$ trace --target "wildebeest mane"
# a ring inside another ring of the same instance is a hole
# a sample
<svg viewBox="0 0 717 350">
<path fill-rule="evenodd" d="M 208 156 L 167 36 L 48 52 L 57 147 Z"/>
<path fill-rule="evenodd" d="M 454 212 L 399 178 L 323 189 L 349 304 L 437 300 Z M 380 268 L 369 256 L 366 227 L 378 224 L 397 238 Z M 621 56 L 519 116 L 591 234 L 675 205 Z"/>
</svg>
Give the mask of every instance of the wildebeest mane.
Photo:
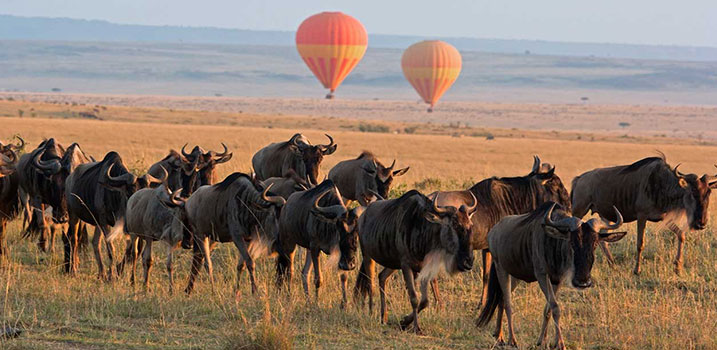
<svg viewBox="0 0 717 350">
<path fill-rule="evenodd" d="M 542 193 L 544 189 L 536 184 L 536 182 L 527 177 L 511 177 L 499 178 L 493 177 L 479 182 L 469 189 L 475 195 L 478 200 L 478 208 L 476 212 L 483 218 L 488 220 L 485 224 L 489 227 L 493 226 L 502 218 L 507 215 L 511 215 L 533 211 L 538 205 L 536 194 Z"/>
<path fill-rule="evenodd" d="M 368 160 L 374 159 L 375 161 L 376 157 L 372 152 L 365 150 L 355 159 L 370 159 Z"/>
<path fill-rule="evenodd" d="M 537 208 L 533 211 L 526 215 L 519 223 L 519 225 L 528 225 L 538 220 L 542 221 L 547 213 L 554 204 L 555 206 L 554 213 L 559 211 L 563 211 L 566 209 L 558 203 L 551 201 L 549 201 L 542 204 Z"/>
<path fill-rule="evenodd" d="M 666 165 L 667 165 L 664 155 L 661 157 L 648 157 L 635 162 L 629 165 L 620 171 L 620 174 L 626 174 L 634 172 L 646 166 L 655 162 L 661 162 Z"/>
<path fill-rule="evenodd" d="M 250 180 L 251 181 L 252 180 L 250 176 L 246 174 L 239 172 L 235 172 L 228 176 L 221 182 L 215 185 L 214 186 L 214 190 L 217 191 L 224 191 L 228 189 L 232 184 L 240 178 L 246 178 Z"/>
</svg>

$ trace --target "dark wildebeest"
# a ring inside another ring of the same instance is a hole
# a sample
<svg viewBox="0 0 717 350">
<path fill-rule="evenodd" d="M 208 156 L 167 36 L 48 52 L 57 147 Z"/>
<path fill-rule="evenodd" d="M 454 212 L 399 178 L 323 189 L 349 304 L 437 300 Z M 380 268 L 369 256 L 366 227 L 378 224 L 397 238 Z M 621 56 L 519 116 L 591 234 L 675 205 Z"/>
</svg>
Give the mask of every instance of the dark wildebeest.
<svg viewBox="0 0 717 350">
<path fill-rule="evenodd" d="M 591 211 L 612 219 L 610 209 L 613 205 L 618 208 L 624 217 L 625 222 L 637 221 L 637 253 L 634 273 L 639 275 L 641 255 L 644 247 L 644 234 L 647 221 L 656 222 L 667 220 L 675 232 L 678 240 L 677 253 L 674 261 L 676 274 L 682 270 L 685 231 L 673 222 L 685 215 L 690 229 L 699 230 L 704 229 L 708 221 L 709 215 L 708 209 L 711 189 L 717 187 L 717 177 L 706 175 L 699 177 L 694 174 L 681 174 L 676 168 L 671 168 L 667 163 L 664 156 L 646 158 L 629 165 L 599 168 L 585 173 L 573 179 L 571 193 L 573 216 L 582 217 Z M 606 243 L 600 243 L 611 265 L 613 260 Z"/>
<path fill-rule="evenodd" d="M 119 155 L 115 152 L 108 152 L 102 161 L 83 164 L 79 165 L 67 178 L 65 190 L 66 194 L 69 214 L 69 225 L 65 247 L 65 257 L 64 266 L 66 272 L 74 273 L 78 270 L 79 260 L 77 246 L 80 221 L 96 227 L 92 243 L 98 268 L 98 278 L 104 278 L 104 269 L 100 249 L 100 240 L 104 235 L 109 262 L 108 278 L 113 279 L 113 269 L 114 251 L 113 240 L 123 232 L 124 221 L 127 199 L 139 189 L 144 188 L 161 181 L 148 174 L 138 178 L 127 169 Z"/>
<path fill-rule="evenodd" d="M 324 156 L 334 153 L 337 147 L 332 137 L 326 134 L 330 141 L 329 145 L 312 145 L 304 135 L 297 133 L 287 141 L 273 143 L 259 150 L 252 158 L 252 165 L 258 179 L 263 180 L 273 177 L 285 177 L 291 168 L 301 178 L 308 178 L 312 185 L 318 184 L 320 165 Z"/>
<path fill-rule="evenodd" d="M 175 150 L 170 150 L 168 155 L 161 160 L 150 166 L 147 173 L 156 178 L 161 178 L 166 170 L 168 177 L 166 184 L 171 191 L 181 188 L 194 188 L 197 180 L 197 174 L 200 160 L 197 156 L 193 162 L 188 161 L 185 157 Z"/>
<path fill-rule="evenodd" d="M 187 198 L 194 191 L 201 186 L 208 185 L 213 185 L 217 181 L 215 169 L 216 165 L 230 161 L 234 153 L 229 153 L 226 145 L 222 142 L 223 152 L 219 153 L 215 151 L 209 151 L 205 152 L 201 147 L 195 146 L 191 152 L 187 153 L 185 150 L 186 144 L 182 148 L 182 153 L 188 162 L 192 163 L 196 162 L 198 171 L 197 175 L 197 179 L 192 188 L 184 188 L 182 195 Z"/>
<path fill-rule="evenodd" d="M 131 280 L 134 284 L 137 252 L 137 241 L 141 239 L 144 243 L 142 255 L 144 270 L 144 286 L 147 290 L 149 286 L 149 274 L 152 264 L 151 250 L 153 241 L 163 241 L 168 245 L 166 266 L 169 278 L 169 292 L 173 292 L 174 281 L 172 267 L 173 253 L 183 238 L 188 225 L 184 208 L 185 202 L 180 196 L 181 189 L 177 189 L 171 193 L 166 182 L 155 188 L 145 188 L 134 193 L 127 202 L 127 209 L 124 230 L 131 236 L 128 245 L 133 251 L 131 264 L 132 264 Z"/>
<path fill-rule="evenodd" d="M 233 242 L 239 251 L 240 255 L 237 267 L 237 283 L 236 292 L 238 296 L 240 276 L 245 266 L 248 270 L 253 294 L 257 289 L 254 274 L 254 259 L 260 254 L 266 253 L 267 248 L 272 246 L 277 234 L 279 212 L 285 201 L 282 197 L 269 194 L 270 187 L 263 188 L 259 181 L 245 174 L 236 172 L 219 183 L 211 186 L 202 186 L 186 201 L 185 208 L 194 240 L 192 265 L 186 292 L 191 294 L 196 276 L 203 261 L 208 272 L 213 289 L 213 268 L 210 254 L 216 242 Z"/>
<path fill-rule="evenodd" d="M 386 280 L 397 268 L 402 271 L 412 308 L 412 313 L 403 318 L 400 324 L 403 329 L 412 323 L 417 334 L 421 332 L 418 322 L 418 313 L 428 306 L 427 291 L 428 284 L 442 269 L 451 273 L 470 270 L 474 261 L 471 247 L 472 231 L 471 217 L 477 208 L 477 201 L 475 197 L 471 205 L 462 204 L 458 208 L 450 206 L 442 207 L 437 205 L 438 199 L 431 200 L 416 190 L 412 190 L 397 199 L 377 201 L 370 204 L 359 219 L 359 235 L 363 259 L 360 271 L 356 282 L 355 293 L 363 299 L 368 293 L 369 299 L 369 309 L 373 307 L 373 288 L 372 284 L 375 262 L 384 267 L 379 276 L 379 288 L 381 299 L 381 322 L 387 323 L 385 295 Z M 418 274 L 422 296 L 419 303 L 415 288 L 414 274 Z"/>
<path fill-rule="evenodd" d="M 502 329 L 502 315 L 504 310 L 508 323 L 508 345 L 517 347 L 513 331 L 511 293 L 515 286 L 510 280 L 521 280 L 529 283 L 537 281 L 547 301 L 544 309 L 542 325 L 537 345 L 540 346 L 546 339 L 548 321 L 552 313 L 556 332 L 554 346 L 560 349 L 565 348 L 559 324 L 560 310 L 556 296 L 564 278 L 572 275 L 571 283 L 575 288 L 582 289 L 592 286 L 591 271 L 594 260 L 594 251 L 599 241 L 614 242 L 624 237 L 627 232 L 605 232 L 617 229 L 622 223 L 622 217 L 617 209 L 613 207 L 613 216 L 617 221 L 612 223 L 602 218 L 595 218 L 584 222 L 578 218 L 571 216 L 569 212 L 555 202 L 547 202 L 531 213 L 505 217 L 491 229 L 488 236 L 489 248 L 493 256 L 490 274 L 488 298 L 477 320 L 477 325 L 481 327 L 487 325 L 498 308 L 498 315 L 494 334 L 500 346 L 504 345 Z"/>
<path fill-rule="evenodd" d="M 273 177 L 262 181 L 265 186 L 272 185 L 272 192 L 286 199 L 294 192 L 307 190 L 312 187 L 308 181 L 308 179 L 303 179 L 297 176 L 293 170 L 291 170 L 283 177 Z"/>
<path fill-rule="evenodd" d="M 5 243 L 5 232 L 8 222 L 14 219 L 19 215 L 22 208 L 19 193 L 19 174 L 15 171 L 15 167 L 17 160 L 17 156 L 16 151 L 20 151 L 21 147 L 15 147 L 11 144 L 7 145 L 0 144 L 0 257 L 6 254 Z"/>
<path fill-rule="evenodd" d="M 390 167 L 386 167 L 370 152 L 364 151 L 356 159 L 352 159 L 339 162 L 330 170 L 328 176 L 336 185 L 345 200 L 357 200 L 362 206 L 366 206 L 377 194 L 382 198 L 388 198 L 389 191 L 393 181 L 394 177 L 403 175 L 408 171 L 410 167 L 394 170 L 395 164 L 395 159 Z"/>
<path fill-rule="evenodd" d="M 340 256 L 338 263 L 338 269 L 348 271 L 355 269 L 355 257 L 358 244 L 358 235 L 356 229 L 357 220 L 363 210 L 362 206 L 348 212 L 342 200 L 341 195 L 331 180 L 326 180 L 312 189 L 291 194 L 284 207 L 279 222 L 279 235 L 277 241 L 277 284 L 281 285 L 285 281 L 290 285 L 293 268 L 294 251 L 297 245 L 307 249 L 306 259 L 302 274 L 302 280 L 305 293 L 308 299 L 309 293 L 308 278 L 312 265 L 314 270 L 314 277 L 317 301 L 321 284 L 320 257 L 321 252 L 328 255 L 338 252 Z M 342 272 L 340 276 L 342 291 L 342 307 L 346 306 L 346 273 Z"/>
<path fill-rule="evenodd" d="M 487 234 L 492 227 L 505 216 L 522 214 L 531 212 L 545 202 L 554 201 L 569 209 L 570 205 L 569 195 L 561 180 L 555 173 L 555 167 L 546 168 L 545 163 L 541 164 L 540 158 L 534 155 L 534 162 L 531 171 L 528 175 L 519 177 L 493 177 L 481 181 L 465 191 L 454 191 L 440 192 L 440 198 L 437 205 L 458 207 L 463 204 L 470 204 L 473 196 L 479 200 L 476 214 L 472 216 L 473 232 L 471 244 L 473 249 L 482 250 L 483 286 L 481 305 L 486 301 L 491 255 L 488 249 Z M 438 300 L 438 290 L 434 281 L 433 286 L 434 293 Z M 428 197 L 433 199 L 437 193 L 432 193 Z"/>
</svg>

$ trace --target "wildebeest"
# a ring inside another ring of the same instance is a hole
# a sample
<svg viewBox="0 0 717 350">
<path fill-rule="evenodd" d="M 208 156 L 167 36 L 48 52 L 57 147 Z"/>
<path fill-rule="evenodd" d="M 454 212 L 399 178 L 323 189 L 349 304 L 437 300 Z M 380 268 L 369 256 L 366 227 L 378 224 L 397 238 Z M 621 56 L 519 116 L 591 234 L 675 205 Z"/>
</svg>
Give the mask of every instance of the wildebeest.
<svg viewBox="0 0 717 350">
<path fill-rule="evenodd" d="M 113 239 L 123 232 L 123 227 L 127 201 L 130 196 L 140 189 L 161 181 L 148 174 L 138 178 L 127 169 L 119 155 L 115 152 L 108 152 L 102 161 L 83 164 L 77 166 L 67 179 L 65 189 L 69 215 L 69 225 L 65 247 L 65 257 L 64 266 L 66 272 L 75 273 L 78 268 L 79 260 L 77 248 L 78 238 L 78 230 L 80 221 L 96 227 L 92 243 L 98 268 L 98 277 L 103 278 L 105 274 L 100 249 L 100 238 L 104 236 L 108 254 L 109 264 L 107 277 L 111 279 L 113 275 L 113 266 L 114 254 Z"/>
<path fill-rule="evenodd" d="M 0 144 L 0 257 L 6 254 L 5 243 L 5 232 L 8 222 L 16 218 L 20 213 L 22 207 L 19 195 L 19 176 L 15 169 L 15 165 L 17 161 L 17 156 L 16 151 L 20 151 L 21 147 L 15 147 L 11 144 L 7 145 Z"/>
<path fill-rule="evenodd" d="M 173 292 L 174 281 L 172 268 L 173 252 L 178 246 L 183 237 L 188 225 L 184 208 L 185 202 L 180 195 L 181 189 L 170 191 L 166 182 L 167 175 L 165 171 L 163 184 L 155 188 L 140 189 L 131 196 L 127 202 L 127 207 L 124 230 L 131 236 L 127 246 L 134 251 L 130 254 L 132 261 L 131 282 L 135 282 L 135 270 L 137 253 L 136 249 L 138 240 L 142 240 L 144 244 L 142 255 L 144 270 L 144 285 L 147 289 L 149 285 L 149 274 L 152 264 L 151 250 L 153 241 L 164 241 L 168 246 L 166 266 L 169 278 L 169 292 Z"/>
<path fill-rule="evenodd" d="M 489 277 L 489 270 L 491 262 L 491 254 L 488 250 L 487 234 L 492 227 L 505 216 L 529 213 L 547 201 L 554 201 L 569 209 L 570 205 L 569 195 L 561 180 L 555 173 L 555 166 L 548 169 L 542 164 L 538 156 L 534 156 L 533 167 L 528 175 L 519 177 L 493 177 L 480 181 L 469 189 L 464 191 L 454 191 L 440 192 L 440 199 L 437 205 L 458 207 L 463 204 L 470 204 L 473 196 L 478 199 L 476 214 L 472 216 L 473 230 L 471 245 L 474 250 L 482 250 L 483 286 L 481 305 L 485 302 Z M 436 192 L 427 196 L 434 199 Z"/>
<path fill-rule="evenodd" d="M 339 270 L 348 271 L 355 268 L 355 257 L 358 244 L 358 235 L 356 229 L 357 220 L 364 208 L 360 208 L 348 211 L 342 200 L 341 195 L 331 180 L 326 180 L 312 189 L 291 194 L 284 207 L 279 222 L 279 236 L 277 242 L 277 284 L 281 285 L 285 279 L 288 285 L 291 281 L 294 252 L 297 245 L 307 249 L 306 261 L 302 273 L 302 280 L 305 293 L 309 296 L 308 276 L 313 265 L 316 297 L 318 301 L 321 278 L 320 256 L 321 252 L 328 255 L 337 252 L 341 254 L 338 263 Z M 346 305 L 346 274 L 342 272 L 340 276 L 342 288 L 342 306 Z"/>
<path fill-rule="evenodd" d="M 329 145 L 312 145 L 304 135 L 297 133 L 291 137 L 288 141 L 273 143 L 259 150 L 252 158 L 252 165 L 258 179 L 263 180 L 273 177 L 282 177 L 286 176 L 289 170 L 293 169 L 300 178 L 308 178 L 312 185 L 318 184 L 320 165 L 324 156 L 329 155 L 335 152 L 337 147 L 332 137 L 326 134 L 330 141 Z"/>
<path fill-rule="evenodd" d="M 400 326 L 404 329 L 412 323 L 416 333 L 421 333 L 418 321 L 418 313 L 428 306 L 427 291 L 428 284 L 442 268 L 451 273 L 470 270 L 473 263 L 473 256 L 471 247 L 472 231 L 471 217 L 477 208 L 477 201 L 475 197 L 471 205 L 462 204 L 458 208 L 451 206 L 439 206 L 437 197 L 431 200 L 416 190 L 411 190 L 397 199 L 377 201 L 370 204 L 359 219 L 359 235 L 363 260 L 355 288 L 356 294 L 363 297 L 368 293 L 370 309 L 373 303 L 373 288 L 374 262 L 384 267 L 379 276 L 379 288 L 381 299 L 381 322 L 387 323 L 385 295 L 386 280 L 397 269 L 401 268 L 412 307 L 412 313 L 402 319 Z M 414 277 L 417 272 L 420 284 L 421 298 L 420 303 L 416 295 Z"/>
<path fill-rule="evenodd" d="M 240 256 L 237 268 L 237 294 L 239 291 L 239 284 L 241 273 L 245 266 L 249 273 L 253 294 L 257 289 L 254 274 L 254 259 L 262 248 L 271 246 L 277 235 L 279 210 L 285 201 L 282 197 L 269 194 L 270 187 L 263 188 L 260 182 L 246 174 L 237 172 L 230 175 L 220 183 L 210 186 L 202 186 L 186 201 L 185 208 L 194 240 L 192 267 L 186 292 L 191 294 L 196 276 L 203 260 L 213 286 L 213 269 L 210 254 L 216 242 L 233 242 L 239 251 Z"/>
<path fill-rule="evenodd" d="M 283 177 L 272 177 L 263 181 L 261 181 L 267 186 L 271 185 L 273 193 L 287 199 L 294 192 L 307 190 L 312 187 L 308 180 L 300 178 L 293 170 L 291 170 Z"/>
<path fill-rule="evenodd" d="M 193 188 L 187 189 L 186 187 L 182 195 L 187 197 L 195 190 L 201 186 L 214 184 L 217 181 L 216 176 L 216 165 L 227 162 L 232 159 L 233 153 L 228 152 L 228 147 L 222 142 L 223 152 L 209 151 L 205 152 L 201 147 L 195 146 L 191 152 L 187 153 L 185 150 L 186 145 L 182 147 L 182 153 L 188 162 L 197 164 L 198 173 L 197 174 L 197 180 Z"/>
<path fill-rule="evenodd" d="M 477 325 L 481 327 L 487 325 L 498 308 L 498 315 L 494 335 L 499 345 L 505 345 L 502 330 L 502 315 L 504 310 L 508 323 L 508 345 L 517 346 L 513 330 L 511 298 L 513 287 L 511 280 L 521 280 L 529 283 L 537 281 L 546 299 L 541 330 L 537 343 L 539 347 L 545 340 L 549 318 L 553 317 L 556 333 L 554 346 L 560 349 L 565 348 L 559 324 L 560 308 L 557 302 L 556 295 L 565 277 L 572 274 L 571 284 L 580 290 L 592 286 L 591 271 L 594 260 L 594 251 L 599 241 L 613 242 L 623 238 L 627 232 L 602 232 L 618 229 L 623 221 L 620 212 L 613 206 L 613 217 L 617 218 L 614 223 L 601 218 L 590 219 L 586 222 L 573 216 L 564 208 L 553 202 L 547 202 L 531 213 L 509 216 L 504 218 L 492 228 L 488 235 L 489 248 L 493 256 L 490 274 L 488 298 L 477 320 Z"/>
<path fill-rule="evenodd" d="M 388 198 L 388 194 L 395 176 L 400 176 L 406 173 L 410 167 L 394 170 L 395 164 L 395 159 L 390 167 L 386 167 L 370 152 L 364 151 L 357 158 L 338 162 L 330 171 L 328 176 L 336 185 L 345 200 L 357 200 L 362 206 L 366 206 L 377 194 L 383 198 Z"/>
<path fill-rule="evenodd" d="M 637 221 L 637 253 L 635 266 L 633 272 L 639 275 L 641 255 L 644 247 L 644 234 L 647 221 L 656 222 L 673 219 L 678 216 L 686 215 L 690 229 L 700 230 L 705 228 L 709 217 L 708 209 L 711 189 L 717 187 L 717 178 L 709 175 L 698 176 L 694 174 L 683 174 L 677 170 L 678 166 L 671 168 L 663 155 L 659 157 L 649 157 L 628 165 L 594 169 L 575 178 L 572 183 L 571 196 L 574 216 L 583 217 L 590 211 L 610 218 L 612 205 L 617 207 L 623 215 L 625 222 Z M 673 223 L 672 228 L 676 233 L 678 242 L 677 253 L 674 261 L 676 274 L 681 271 L 683 262 L 683 246 L 686 232 Z M 600 243 L 611 265 L 613 260 L 605 243 Z"/>
<path fill-rule="evenodd" d="M 174 150 L 170 150 L 168 155 L 161 160 L 151 165 L 146 172 L 156 178 L 161 178 L 166 171 L 168 175 L 166 184 L 171 191 L 181 188 L 186 188 L 193 189 L 196 185 L 198 168 L 200 159 L 198 157 L 192 162 L 188 161 L 182 154 Z"/>
</svg>

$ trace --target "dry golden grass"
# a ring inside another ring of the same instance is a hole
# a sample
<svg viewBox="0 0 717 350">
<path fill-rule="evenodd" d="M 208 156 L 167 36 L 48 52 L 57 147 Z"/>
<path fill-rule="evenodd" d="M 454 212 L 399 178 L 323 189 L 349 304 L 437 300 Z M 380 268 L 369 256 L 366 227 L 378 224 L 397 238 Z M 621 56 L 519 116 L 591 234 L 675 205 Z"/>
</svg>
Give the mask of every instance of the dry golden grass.
<svg viewBox="0 0 717 350">
<path fill-rule="evenodd" d="M 380 325 L 377 316 L 351 306 L 346 312 L 338 307 L 340 290 L 334 269 L 325 266 L 325 284 L 319 304 L 307 304 L 296 278 L 290 296 L 276 291 L 273 285 L 273 260 L 259 260 L 257 276 L 262 294 L 251 297 L 249 285 L 242 283 L 240 300 L 234 298 L 236 251 L 231 245 L 224 245 L 214 253 L 217 290 L 212 294 L 203 271 L 195 294 L 189 297 L 182 294 L 168 295 L 163 249 L 156 249 L 151 292 L 130 288 L 126 277 L 112 284 L 95 280 L 96 269 L 90 252 L 83 254 L 80 275 L 71 279 L 59 273 L 61 244 L 57 243 L 54 256 L 38 253 L 32 242 L 19 238 L 19 221 L 12 222 L 8 242 L 11 252 L 0 264 L 2 322 L 20 326 L 27 331 L 20 339 L 0 341 L 0 348 L 80 348 L 235 349 L 240 344 L 277 344 L 284 348 L 287 333 L 295 348 L 437 349 L 442 348 L 490 348 L 493 344 L 489 329 L 476 329 L 473 322 L 478 299 L 480 267 L 466 274 L 441 278 L 445 304 L 441 307 L 431 306 L 420 316 L 426 337 L 398 331 L 398 318 L 410 309 L 401 278 L 393 277 L 388 285 L 390 325 Z M 593 274 L 597 286 L 581 292 L 565 287 L 558 296 L 563 310 L 562 326 L 570 349 L 717 349 L 717 242 L 712 224 L 705 231 L 689 232 L 686 250 L 685 271 L 680 277 L 673 274 L 671 261 L 676 250 L 670 234 L 653 232 L 650 225 L 641 277 L 631 275 L 635 242 L 634 225 L 629 225 L 631 234 L 613 248 L 619 266 L 609 270 L 599 251 Z M 715 173 L 712 165 L 717 159 L 717 147 L 693 145 L 574 141 L 540 138 L 485 138 L 421 135 L 362 133 L 329 127 L 339 146 L 337 153 L 324 159 L 323 172 L 340 160 L 356 156 L 362 149 L 370 149 L 387 161 L 396 157 L 398 166 L 411 165 L 411 170 L 398 182 L 408 188 L 424 183 L 424 190 L 456 188 L 491 175 L 512 176 L 528 173 L 534 153 L 554 165 L 568 188 L 572 177 L 591 168 L 628 162 L 663 151 L 671 163 L 683 162 L 682 171 Z M 33 146 L 44 137 L 54 137 L 65 145 L 75 141 L 98 159 L 108 150 L 117 150 L 132 168 L 142 170 L 185 142 L 215 149 L 224 141 L 234 153 L 234 159 L 218 168 L 222 177 L 234 171 L 249 171 L 251 154 L 267 143 L 286 139 L 299 130 L 315 142 L 323 142 L 323 117 L 303 127 L 301 118 L 262 127 L 165 123 L 171 115 L 181 119 L 195 112 L 123 108 L 124 113 L 113 113 L 119 121 L 98 121 L 94 120 L 0 117 L 0 141 L 20 133 Z M 517 288 L 514 297 L 518 341 L 526 348 L 536 341 L 544 300 L 536 284 Z M 181 252 L 175 260 L 176 280 L 184 284 L 189 270 L 189 252 Z M 161 113 L 160 120 L 144 119 L 148 113 Z M 39 111 L 48 107 L 40 104 L 29 107 Z M 120 107 L 107 107 L 111 111 L 119 111 Z"/>
</svg>

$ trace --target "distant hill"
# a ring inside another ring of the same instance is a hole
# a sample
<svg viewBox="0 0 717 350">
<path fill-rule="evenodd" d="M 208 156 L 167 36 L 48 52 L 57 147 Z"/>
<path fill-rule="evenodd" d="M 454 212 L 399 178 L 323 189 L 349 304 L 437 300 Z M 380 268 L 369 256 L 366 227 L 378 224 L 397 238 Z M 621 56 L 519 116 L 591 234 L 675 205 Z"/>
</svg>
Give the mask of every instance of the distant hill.
<svg viewBox="0 0 717 350">
<path fill-rule="evenodd" d="M 104 21 L 57 18 L 21 17 L 8 15 L 0 15 L 0 40 L 47 40 L 103 42 L 107 41 L 184 43 L 208 44 L 290 46 L 294 46 L 294 33 L 283 31 L 259 31 L 202 27 L 158 26 L 117 24 Z M 462 51 L 496 53 L 571 56 L 590 56 L 595 57 L 690 61 L 717 61 L 717 47 L 703 47 L 643 45 L 600 43 L 575 43 L 527 40 L 482 39 L 472 38 L 439 38 L 452 44 Z M 370 47 L 402 49 L 417 41 L 431 38 L 411 36 L 372 34 L 369 39 Z"/>
</svg>

